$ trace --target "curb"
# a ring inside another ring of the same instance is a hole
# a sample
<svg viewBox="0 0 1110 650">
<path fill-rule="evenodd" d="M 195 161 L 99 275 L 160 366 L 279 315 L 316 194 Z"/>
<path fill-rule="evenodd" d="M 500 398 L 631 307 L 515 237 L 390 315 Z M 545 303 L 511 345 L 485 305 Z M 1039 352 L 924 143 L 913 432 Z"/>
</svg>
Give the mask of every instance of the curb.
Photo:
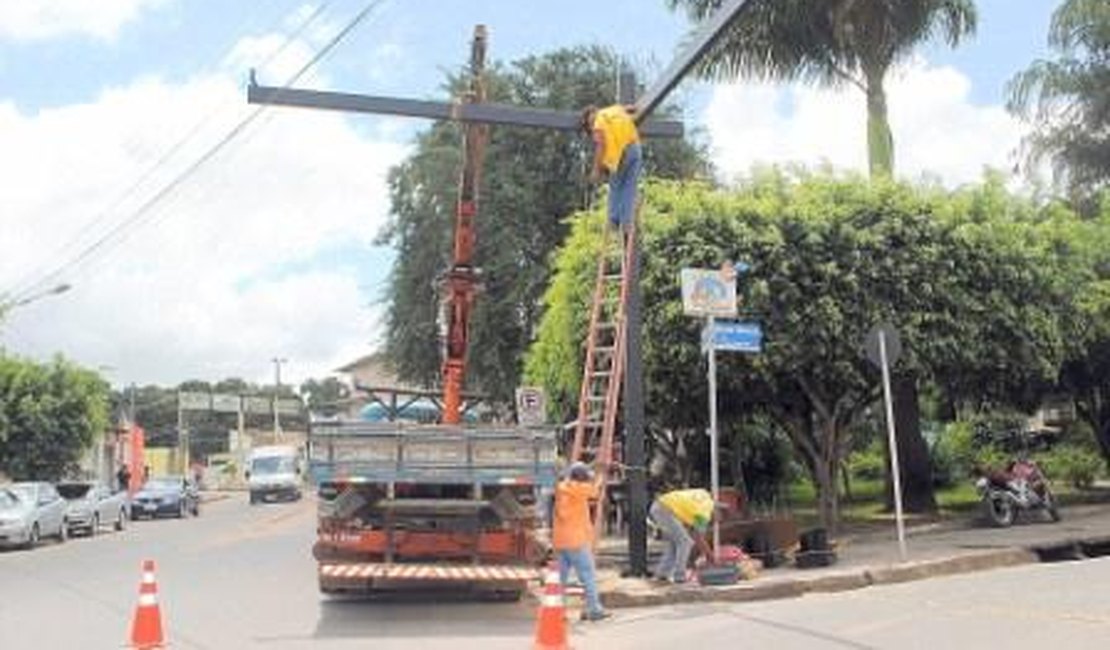
<svg viewBox="0 0 1110 650">
<path fill-rule="evenodd" d="M 807 593 L 831 593 L 861 589 L 869 586 L 895 584 L 932 578 L 1035 563 L 1041 561 L 1038 552 L 1031 548 L 1011 548 L 880 567 L 868 567 L 810 576 L 774 577 L 726 586 L 705 586 L 660 590 L 625 591 L 621 590 L 603 591 L 601 595 L 604 604 L 611 608 L 641 607 L 700 602 L 746 602 L 799 597 Z"/>
</svg>

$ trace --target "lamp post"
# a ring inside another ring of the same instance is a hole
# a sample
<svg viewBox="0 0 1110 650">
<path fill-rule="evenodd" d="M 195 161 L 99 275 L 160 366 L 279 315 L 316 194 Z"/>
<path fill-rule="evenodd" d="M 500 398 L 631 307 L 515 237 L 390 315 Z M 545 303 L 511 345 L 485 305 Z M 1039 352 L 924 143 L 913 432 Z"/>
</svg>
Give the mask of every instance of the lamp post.
<svg viewBox="0 0 1110 650">
<path fill-rule="evenodd" d="M 17 300 L 7 301 L 0 299 L 0 316 L 18 307 L 24 306 L 34 302 L 42 298 L 65 293 L 71 289 L 72 285 L 65 283 L 61 283 L 49 289 L 35 293 Z"/>
<path fill-rule="evenodd" d="M 273 400 L 274 434 L 275 442 L 280 442 L 282 437 L 279 412 L 279 396 L 281 384 L 281 368 L 282 364 L 287 363 L 288 359 L 276 357 L 272 359 L 275 367 L 275 384 Z"/>
</svg>

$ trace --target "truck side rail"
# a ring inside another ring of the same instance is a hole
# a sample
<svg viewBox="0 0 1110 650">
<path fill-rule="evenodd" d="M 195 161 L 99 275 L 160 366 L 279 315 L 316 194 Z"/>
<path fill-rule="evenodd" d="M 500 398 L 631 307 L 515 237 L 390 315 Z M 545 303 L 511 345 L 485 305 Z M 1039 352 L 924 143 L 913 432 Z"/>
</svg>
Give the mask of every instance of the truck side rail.
<svg viewBox="0 0 1110 650">
<path fill-rule="evenodd" d="M 410 425 L 401 423 L 372 423 L 360 421 L 314 421 L 310 424 L 308 459 L 310 475 L 315 483 L 331 481 L 393 483 L 429 483 L 483 485 L 523 485 L 552 486 L 556 479 L 556 433 L 553 429 L 499 426 Z"/>
</svg>

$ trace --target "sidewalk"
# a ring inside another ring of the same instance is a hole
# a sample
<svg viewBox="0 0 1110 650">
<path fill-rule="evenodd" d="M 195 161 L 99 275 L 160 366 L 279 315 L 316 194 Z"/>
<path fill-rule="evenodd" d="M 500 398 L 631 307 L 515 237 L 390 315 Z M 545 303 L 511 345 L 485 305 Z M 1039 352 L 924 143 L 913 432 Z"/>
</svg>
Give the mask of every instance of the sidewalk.
<svg viewBox="0 0 1110 650">
<path fill-rule="evenodd" d="M 1075 559 L 1090 555 L 1110 554 L 1110 505 L 1078 505 L 1063 509 L 1060 523 L 1023 522 L 1006 529 L 981 527 L 971 520 L 954 520 L 907 529 L 907 563 L 900 562 L 893 523 L 888 533 L 872 532 L 841 537 L 837 542 L 838 562 L 830 567 L 801 570 L 789 563 L 781 567 L 763 570 L 757 578 L 727 586 L 669 585 L 638 578 L 623 578 L 613 569 L 600 570 L 600 583 L 603 602 L 609 607 L 636 607 L 688 602 L 726 601 L 749 601 L 802 596 L 811 592 L 833 592 L 1030 563 L 1048 559 Z M 606 540 L 608 547 L 624 540 Z"/>
</svg>

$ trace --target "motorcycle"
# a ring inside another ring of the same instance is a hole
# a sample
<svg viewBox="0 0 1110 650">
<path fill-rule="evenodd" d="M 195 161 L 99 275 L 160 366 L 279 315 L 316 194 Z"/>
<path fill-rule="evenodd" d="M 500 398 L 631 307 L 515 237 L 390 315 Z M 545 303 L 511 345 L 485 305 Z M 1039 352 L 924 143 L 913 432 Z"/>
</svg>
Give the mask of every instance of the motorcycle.
<svg viewBox="0 0 1110 650">
<path fill-rule="evenodd" d="M 1026 459 L 1017 459 L 1004 471 L 980 470 L 976 485 L 985 517 L 992 524 L 999 527 L 1007 527 L 1012 524 L 1018 512 L 1043 511 L 1054 522 L 1060 521 L 1060 517 L 1055 499 L 1048 485 L 1045 475 L 1034 461 Z"/>
</svg>

